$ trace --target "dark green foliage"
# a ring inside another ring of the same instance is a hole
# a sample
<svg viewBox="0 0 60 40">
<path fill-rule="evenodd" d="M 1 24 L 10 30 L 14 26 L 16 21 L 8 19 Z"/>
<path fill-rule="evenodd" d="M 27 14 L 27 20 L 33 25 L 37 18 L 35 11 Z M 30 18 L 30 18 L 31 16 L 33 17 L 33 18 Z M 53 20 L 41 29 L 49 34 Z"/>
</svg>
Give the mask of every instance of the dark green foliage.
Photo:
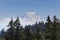
<svg viewBox="0 0 60 40">
<path fill-rule="evenodd" d="M 25 35 L 25 40 L 34 40 L 34 38 L 32 32 L 28 26 L 26 26 L 24 31 Z"/>
<path fill-rule="evenodd" d="M 54 16 L 53 19 L 54 19 L 53 22 L 53 30 L 51 31 L 53 31 L 51 35 L 52 35 L 51 40 L 58 40 L 56 36 L 57 35 L 56 31 L 57 33 L 57 29 L 58 25 L 57 27 L 58 24 L 56 16 Z"/>
<path fill-rule="evenodd" d="M 55 15 L 53 18 L 53 21 L 51 21 L 49 15 L 47 18 L 46 29 L 47 27 L 46 34 L 46 39 L 55 40 L 59 40 L 59 32 L 60 34 L 59 29 L 59 25 L 58 20 Z"/>
<path fill-rule="evenodd" d="M 15 39 L 18 40 L 16 39 L 20 40 L 24 39 L 22 38 L 22 34 L 23 30 L 22 32 L 22 26 L 20 26 L 20 23 L 19 18 L 18 16 L 15 22 L 14 21 L 15 27 Z"/>
<path fill-rule="evenodd" d="M 47 21 L 45 24 L 43 23 L 39 23 L 41 22 L 34 24 L 36 25 L 31 25 L 25 26 L 25 28 L 22 27 L 20 23 L 19 17 L 17 17 L 17 18 L 14 22 L 12 18 L 11 19 L 11 20 L 8 25 L 9 27 L 9 29 L 5 32 L 4 39 L 7 40 L 59 40 L 60 38 L 60 23 L 58 19 L 57 20 L 56 16 L 53 17 L 53 21 L 51 20 L 49 15 L 48 14 Z M 42 26 L 44 25 L 44 27 Z"/>
<path fill-rule="evenodd" d="M 49 39 L 50 39 L 51 34 L 52 24 L 51 20 L 49 15 L 48 14 L 46 25 L 46 37 L 44 38 Z"/>
<path fill-rule="evenodd" d="M 6 33 L 5 35 L 5 39 L 8 40 L 14 40 L 14 30 L 13 19 L 11 17 L 11 20 L 8 25 L 9 27 L 9 28 Z"/>
<path fill-rule="evenodd" d="M 40 40 L 41 38 L 40 31 L 40 27 L 37 23 L 35 24 L 36 28 L 36 34 L 37 40 Z"/>
</svg>

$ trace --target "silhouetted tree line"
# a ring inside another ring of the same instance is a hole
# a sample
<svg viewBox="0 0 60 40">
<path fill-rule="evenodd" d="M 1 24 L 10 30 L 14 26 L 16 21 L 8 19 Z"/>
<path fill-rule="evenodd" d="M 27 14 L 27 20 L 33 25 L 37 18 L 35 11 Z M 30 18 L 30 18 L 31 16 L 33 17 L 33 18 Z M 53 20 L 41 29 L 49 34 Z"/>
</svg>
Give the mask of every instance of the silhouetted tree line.
<svg viewBox="0 0 60 40">
<path fill-rule="evenodd" d="M 58 17 L 57 19 L 55 15 L 53 18 L 53 20 L 51 20 L 49 14 L 46 21 L 48 22 L 43 23 L 45 22 L 34 23 L 36 24 L 32 25 L 25 26 L 25 28 L 22 27 L 19 20 L 19 17 L 17 17 L 17 18 L 14 22 L 12 18 L 11 17 L 11 22 L 10 20 L 8 27 L 9 25 L 9 29 L 4 33 L 4 39 L 7 40 L 59 40 L 60 38 L 60 20 L 59 22 Z"/>
</svg>

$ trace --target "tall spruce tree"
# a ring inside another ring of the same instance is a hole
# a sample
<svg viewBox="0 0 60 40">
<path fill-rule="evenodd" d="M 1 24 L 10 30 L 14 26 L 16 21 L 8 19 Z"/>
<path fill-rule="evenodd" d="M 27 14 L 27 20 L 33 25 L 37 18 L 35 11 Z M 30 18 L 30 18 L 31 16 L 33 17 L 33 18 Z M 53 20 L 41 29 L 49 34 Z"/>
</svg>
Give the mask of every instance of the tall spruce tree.
<svg viewBox="0 0 60 40">
<path fill-rule="evenodd" d="M 53 22 L 53 28 L 51 36 L 52 34 L 51 39 L 52 40 L 58 40 L 57 37 L 57 33 L 58 29 L 57 31 L 58 24 L 56 16 L 54 16 L 53 19 L 54 19 Z"/>
<path fill-rule="evenodd" d="M 15 29 L 15 40 L 22 40 L 23 39 L 22 36 L 23 35 L 22 32 L 22 26 L 20 24 L 19 18 L 18 16 L 15 22 L 14 21 Z"/>
<path fill-rule="evenodd" d="M 6 33 L 5 35 L 5 39 L 8 40 L 14 40 L 14 27 L 13 18 L 11 18 L 11 20 L 8 25 L 9 27 L 9 28 Z"/>
<path fill-rule="evenodd" d="M 51 22 L 49 15 L 47 18 L 46 28 L 47 28 L 46 34 L 46 38 L 50 40 L 58 40 L 58 35 L 59 37 L 58 33 L 58 29 L 57 31 L 58 27 L 58 21 L 56 20 L 58 20 L 55 15 L 53 18 L 53 21 Z"/>
<path fill-rule="evenodd" d="M 45 37 L 46 35 L 45 39 L 51 39 L 51 33 L 52 29 L 51 31 L 52 25 L 52 23 L 49 15 L 48 14 L 47 21 L 45 24 L 46 24 L 46 28 Z"/>
</svg>

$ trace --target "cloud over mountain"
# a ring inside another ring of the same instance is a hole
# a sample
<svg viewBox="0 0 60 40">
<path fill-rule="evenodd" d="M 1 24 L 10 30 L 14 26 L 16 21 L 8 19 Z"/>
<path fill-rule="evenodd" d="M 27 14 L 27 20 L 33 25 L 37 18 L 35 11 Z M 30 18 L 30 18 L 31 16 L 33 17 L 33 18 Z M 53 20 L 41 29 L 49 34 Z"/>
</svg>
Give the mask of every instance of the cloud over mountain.
<svg viewBox="0 0 60 40">
<path fill-rule="evenodd" d="M 37 23 L 35 22 L 39 22 L 46 21 L 38 15 L 37 14 L 36 12 L 29 12 L 25 15 L 23 16 L 25 17 L 21 17 L 19 18 L 20 20 L 21 25 L 25 26 L 26 25 L 31 25 Z M 6 27 L 11 19 L 12 18 L 4 18 L 0 19 L 0 29 L 4 28 L 5 30 L 9 28 L 7 27 Z M 17 18 L 13 17 L 14 20 Z"/>
</svg>

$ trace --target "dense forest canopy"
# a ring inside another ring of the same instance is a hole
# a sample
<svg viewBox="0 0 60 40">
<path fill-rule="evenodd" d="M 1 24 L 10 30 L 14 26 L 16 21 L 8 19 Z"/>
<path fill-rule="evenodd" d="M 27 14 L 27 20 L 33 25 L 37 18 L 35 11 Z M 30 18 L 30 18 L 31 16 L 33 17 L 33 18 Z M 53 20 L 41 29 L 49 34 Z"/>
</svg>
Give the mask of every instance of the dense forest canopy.
<svg viewBox="0 0 60 40">
<path fill-rule="evenodd" d="M 8 25 L 9 28 L 5 31 L 4 32 L 4 28 L 1 32 L 1 35 L 0 35 L 3 39 L 4 40 L 60 40 L 60 21 L 55 15 L 53 18 L 53 22 L 51 19 L 49 15 L 48 16 L 45 23 L 43 22 L 41 22 L 37 23 L 37 22 L 33 25 L 26 25 L 23 29 L 23 26 L 21 26 L 20 21 L 18 16 L 17 19 L 14 21 L 12 17 Z"/>
</svg>

